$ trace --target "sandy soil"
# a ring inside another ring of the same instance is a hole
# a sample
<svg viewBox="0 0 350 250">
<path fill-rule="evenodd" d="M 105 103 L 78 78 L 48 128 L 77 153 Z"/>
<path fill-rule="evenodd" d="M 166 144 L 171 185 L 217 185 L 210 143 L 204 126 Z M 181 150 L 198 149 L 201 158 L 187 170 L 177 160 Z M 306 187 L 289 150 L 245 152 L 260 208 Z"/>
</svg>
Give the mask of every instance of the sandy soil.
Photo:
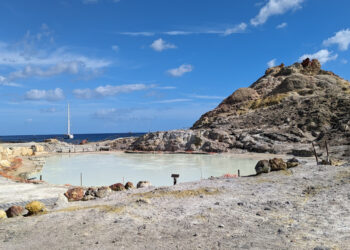
<svg viewBox="0 0 350 250">
<path fill-rule="evenodd" d="M 87 202 L 63 203 L 51 209 L 47 214 L 33 217 L 7 219 L 0 222 L 0 249 L 163 249 L 315 249 L 350 249 L 350 164 L 339 167 L 325 166 L 316 166 L 311 162 L 286 172 L 276 172 L 256 177 L 233 179 L 225 179 L 221 178 L 193 183 L 187 183 L 172 187 L 141 189 L 114 193 L 106 198 Z"/>
</svg>

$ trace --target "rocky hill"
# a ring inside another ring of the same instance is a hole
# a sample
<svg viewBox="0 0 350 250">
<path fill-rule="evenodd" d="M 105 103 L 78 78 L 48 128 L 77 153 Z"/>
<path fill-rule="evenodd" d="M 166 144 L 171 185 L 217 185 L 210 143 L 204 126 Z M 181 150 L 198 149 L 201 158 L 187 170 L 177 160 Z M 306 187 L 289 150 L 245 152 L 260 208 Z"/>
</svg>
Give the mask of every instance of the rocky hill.
<svg viewBox="0 0 350 250">
<path fill-rule="evenodd" d="M 297 155 L 302 154 L 310 148 L 311 142 L 322 142 L 326 140 L 333 146 L 343 145 L 345 157 L 350 151 L 350 82 L 345 80 L 331 72 L 322 70 L 319 61 L 306 59 L 301 63 L 296 63 L 287 67 L 282 65 L 268 69 L 263 76 L 247 88 L 240 88 L 220 103 L 218 107 L 206 113 L 188 130 L 179 130 L 164 132 L 158 132 L 147 134 L 141 137 L 132 144 L 130 149 L 148 151 L 192 151 L 223 152 L 241 150 L 256 152 L 285 153 L 292 152 Z"/>
</svg>

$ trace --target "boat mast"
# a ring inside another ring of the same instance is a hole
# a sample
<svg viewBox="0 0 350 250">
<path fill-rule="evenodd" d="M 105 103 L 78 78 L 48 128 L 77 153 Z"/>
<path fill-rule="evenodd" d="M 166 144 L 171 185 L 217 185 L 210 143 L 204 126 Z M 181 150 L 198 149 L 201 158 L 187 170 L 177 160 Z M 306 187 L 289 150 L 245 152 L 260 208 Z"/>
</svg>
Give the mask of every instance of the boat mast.
<svg viewBox="0 0 350 250">
<path fill-rule="evenodd" d="M 68 122 L 67 131 L 67 135 L 68 135 L 72 134 L 70 132 L 70 105 L 68 102 L 68 115 L 67 113 L 68 117 Z"/>
</svg>

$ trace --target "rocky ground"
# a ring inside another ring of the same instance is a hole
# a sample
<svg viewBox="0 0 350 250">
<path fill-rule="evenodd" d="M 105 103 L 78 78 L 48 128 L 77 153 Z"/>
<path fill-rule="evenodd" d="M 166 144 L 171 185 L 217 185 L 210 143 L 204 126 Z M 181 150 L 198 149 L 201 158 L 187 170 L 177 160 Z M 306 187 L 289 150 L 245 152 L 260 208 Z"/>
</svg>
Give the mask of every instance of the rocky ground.
<svg viewBox="0 0 350 250">
<path fill-rule="evenodd" d="M 282 65 L 268 69 L 265 74 L 248 88 L 240 88 L 227 98 L 215 109 L 206 113 L 195 123 L 191 129 L 149 133 L 139 138 L 131 145 L 129 149 L 147 151 L 194 151 L 217 152 L 240 151 L 282 153 L 292 153 L 299 156 L 312 155 L 311 145 L 312 141 L 323 148 L 326 140 L 334 149 L 338 146 L 344 146 L 341 150 L 334 151 L 341 157 L 350 157 L 350 82 L 345 80 L 331 72 L 322 70 L 320 63 L 316 60 L 307 60 L 301 63 L 296 63 L 287 67 Z"/>
<path fill-rule="evenodd" d="M 36 249 L 40 248 L 51 249 L 210 249 L 350 249 L 350 164 L 337 167 L 331 166 L 318 166 L 309 161 L 298 167 L 283 171 L 273 172 L 254 177 L 229 179 L 219 178 L 192 183 L 187 183 L 171 187 L 137 189 L 113 193 L 106 198 L 83 202 L 59 203 L 57 207 L 49 208 L 49 213 L 42 215 L 7 219 L 0 221 L 0 249 Z"/>
</svg>

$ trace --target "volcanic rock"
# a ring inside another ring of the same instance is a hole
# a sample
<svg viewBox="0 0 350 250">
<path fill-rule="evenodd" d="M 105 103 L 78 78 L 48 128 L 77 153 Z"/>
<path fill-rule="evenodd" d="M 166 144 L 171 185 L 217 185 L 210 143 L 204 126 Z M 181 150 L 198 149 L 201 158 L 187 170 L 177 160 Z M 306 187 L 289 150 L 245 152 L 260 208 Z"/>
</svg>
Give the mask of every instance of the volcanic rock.
<svg viewBox="0 0 350 250">
<path fill-rule="evenodd" d="M 35 215 L 46 211 L 46 208 L 44 204 L 38 201 L 34 201 L 29 203 L 24 207 L 28 210 L 28 215 Z"/>
<path fill-rule="evenodd" d="M 150 185 L 152 184 L 148 181 L 139 181 L 137 185 L 137 188 L 144 188 L 152 186 Z"/>
<path fill-rule="evenodd" d="M 23 210 L 24 210 L 23 207 L 19 206 L 11 206 L 6 212 L 8 218 L 16 217 L 18 216 L 22 216 Z"/>
<path fill-rule="evenodd" d="M 65 195 L 68 199 L 70 201 L 78 201 L 83 199 L 85 193 L 83 188 L 77 187 L 78 188 L 73 188 L 68 190 L 65 194 Z"/>
<path fill-rule="evenodd" d="M 132 182 L 127 182 L 125 185 L 125 189 L 128 189 L 126 190 L 130 189 L 134 189 L 135 188 Z"/>
<path fill-rule="evenodd" d="M 125 190 L 125 188 L 123 184 L 121 183 L 117 183 L 110 186 L 110 188 L 111 190 L 116 191 L 121 191 Z"/>
<path fill-rule="evenodd" d="M 256 163 L 255 170 L 257 174 L 265 173 L 269 173 L 271 171 L 271 167 L 269 161 L 267 160 L 260 160 L 257 164 Z"/>
</svg>

